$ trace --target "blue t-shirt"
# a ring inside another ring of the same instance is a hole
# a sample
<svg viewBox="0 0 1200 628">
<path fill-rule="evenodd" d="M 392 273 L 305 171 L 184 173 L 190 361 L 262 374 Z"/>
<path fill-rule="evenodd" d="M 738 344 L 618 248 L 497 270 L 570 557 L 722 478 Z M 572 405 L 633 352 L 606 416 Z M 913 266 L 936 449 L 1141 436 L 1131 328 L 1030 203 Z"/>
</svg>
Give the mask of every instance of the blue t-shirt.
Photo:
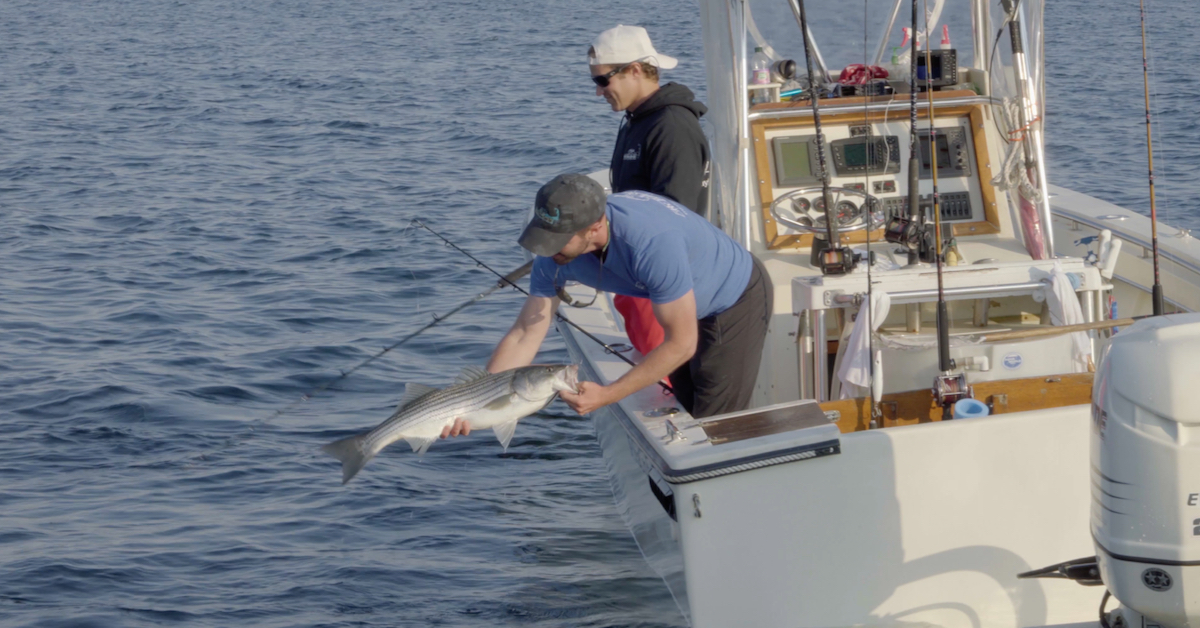
<svg viewBox="0 0 1200 628">
<path fill-rule="evenodd" d="M 730 237 L 703 218 L 670 199 L 640 191 L 631 191 L 608 196 L 606 212 L 610 227 L 610 237 L 603 270 L 599 259 L 591 253 L 582 255 L 563 266 L 557 265 L 552 258 L 536 257 L 531 276 L 531 294 L 542 297 L 554 297 L 557 288 L 572 280 L 607 292 L 650 299 L 655 305 L 671 302 L 683 297 L 690 289 L 694 292 L 698 318 L 705 318 L 724 311 L 736 303 L 748 284 L 752 267 L 752 257 Z"/>
</svg>

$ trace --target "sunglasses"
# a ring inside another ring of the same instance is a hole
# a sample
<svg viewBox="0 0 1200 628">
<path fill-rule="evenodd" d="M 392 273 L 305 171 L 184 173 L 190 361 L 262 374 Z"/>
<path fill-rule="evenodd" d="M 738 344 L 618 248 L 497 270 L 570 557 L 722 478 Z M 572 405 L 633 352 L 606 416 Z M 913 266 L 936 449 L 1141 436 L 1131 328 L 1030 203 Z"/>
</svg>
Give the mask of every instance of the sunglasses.
<svg viewBox="0 0 1200 628">
<path fill-rule="evenodd" d="M 591 77 L 592 81 L 600 88 L 608 87 L 610 83 L 610 79 L 638 61 L 633 61 L 601 75 L 595 75 Z"/>
</svg>

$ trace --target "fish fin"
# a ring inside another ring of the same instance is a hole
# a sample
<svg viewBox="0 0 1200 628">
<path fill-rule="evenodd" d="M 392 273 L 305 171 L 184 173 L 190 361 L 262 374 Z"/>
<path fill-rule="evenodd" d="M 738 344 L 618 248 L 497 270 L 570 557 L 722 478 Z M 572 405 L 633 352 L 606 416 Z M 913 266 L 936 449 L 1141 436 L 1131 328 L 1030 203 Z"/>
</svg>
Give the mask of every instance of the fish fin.
<svg viewBox="0 0 1200 628">
<path fill-rule="evenodd" d="M 506 409 L 509 405 L 517 403 L 520 399 L 516 393 L 510 393 L 512 394 L 499 396 L 488 403 L 485 407 L 486 410 L 501 411 Z"/>
<path fill-rule="evenodd" d="M 469 383 L 492 375 L 485 368 L 473 365 L 464 366 L 454 383 L 458 385 Z"/>
<path fill-rule="evenodd" d="M 408 383 L 396 409 L 397 412 L 418 399 L 430 393 L 434 392 L 439 389 L 429 386 L 416 383 Z"/>
<path fill-rule="evenodd" d="M 436 436 L 428 437 L 414 436 L 410 436 L 405 438 L 412 448 L 418 455 L 423 455 L 437 438 Z"/>
<path fill-rule="evenodd" d="M 364 467 L 369 460 L 373 458 L 376 452 L 369 452 L 364 449 L 367 433 L 354 436 L 324 445 L 321 449 L 339 460 L 342 464 L 343 477 L 342 484 L 346 484 Z"/>
<path fill-rule="evenodd" d="M 493 431 L 506 453 L 508 447 L 515 432 L 518 420 L 514 420 L 510 422 L 494 426 Z"/>
</svg>

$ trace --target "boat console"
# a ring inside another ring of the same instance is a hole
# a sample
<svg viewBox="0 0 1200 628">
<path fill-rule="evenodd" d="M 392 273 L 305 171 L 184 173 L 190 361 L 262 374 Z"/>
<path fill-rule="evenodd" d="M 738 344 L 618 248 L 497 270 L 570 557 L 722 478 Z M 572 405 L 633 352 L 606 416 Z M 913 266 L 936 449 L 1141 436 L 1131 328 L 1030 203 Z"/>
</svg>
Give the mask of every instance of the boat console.
<svg viewBox="0 0 1200 628">
<path fill-rule="evenodd" d="M 872 241 L 883 242 L 882 226 L 892 216 L 909 214 L 908 201 L 909 156 L 912 136 L 905 94 L 868 98 L 845 98 L 822 101 L 822 126 L 830 184 L 835 192 L 833 213 L 845 244 L 866 242 L 865 228 L 870 224 Z M 955 236 L 994 234 L 1002 230 L 996 190 L 990 180 L 992 159 L 987 138 L 984 100 L 970 91 L 936 92 L 933 138 L 928 131 L 928 104 L 918 112 L 919 195 L 922 211 L 932 219 L 934 158 L 938 175 L 939 211 L 943 222 L 950 226 Z M 825 220 L 814 122 L 808 100 L 795 103 L 756 106 L 751 124 L 763 224 L 767 249 L 810 248 L 813 231 L 824 230 Z"/>
</svg>

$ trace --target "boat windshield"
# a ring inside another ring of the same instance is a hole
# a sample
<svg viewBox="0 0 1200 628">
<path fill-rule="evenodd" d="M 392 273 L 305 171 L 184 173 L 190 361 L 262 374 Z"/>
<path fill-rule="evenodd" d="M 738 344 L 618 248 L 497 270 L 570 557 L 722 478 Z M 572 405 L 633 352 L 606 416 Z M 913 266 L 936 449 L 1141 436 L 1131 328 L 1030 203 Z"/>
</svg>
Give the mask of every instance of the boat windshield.
<svg viewBox="0 0 1200 628">
<path fill-rule="evenodd" d="M 905 41 L 905 28 L 911 25 L 911 4 L 906 0 L 863 0 L 859 2 L 814 2 L 810 0 L 805 6 L 808 23 L 821 61 L 835 81 L 843 67 L 853 64 L 879 65 L 892 72 L 896 64 L 907 65 L 909 46 Z M 955 48 L 959 67 L 989 70 L 993 84 L 985 90 L 1003 97 L 1015 93 L 1009 36 L 1003 2 L 970 0 L 922 0 L 918 3 L 920 42 L 924 46 L 927 16 L 933 49 Z M 749 56 L 758 45 L 774 60 L 790 59 L 795 61 L 798 75 L 805 74 L 805 57 L 798 19 L 790 0 L 748 0 L 747 43 Z M 1037 99 L 1040 103 L 1043 0 L 1019 0 L 1016 4 L 1025 43 L 1026 64 L 1034 85 L 1039 86 Z M 814 71 L 820 71 L 821 62 L 814 58 Z M 981 18 L 977 13 L 982 10 L 989 12 Z"/>
</svg>

